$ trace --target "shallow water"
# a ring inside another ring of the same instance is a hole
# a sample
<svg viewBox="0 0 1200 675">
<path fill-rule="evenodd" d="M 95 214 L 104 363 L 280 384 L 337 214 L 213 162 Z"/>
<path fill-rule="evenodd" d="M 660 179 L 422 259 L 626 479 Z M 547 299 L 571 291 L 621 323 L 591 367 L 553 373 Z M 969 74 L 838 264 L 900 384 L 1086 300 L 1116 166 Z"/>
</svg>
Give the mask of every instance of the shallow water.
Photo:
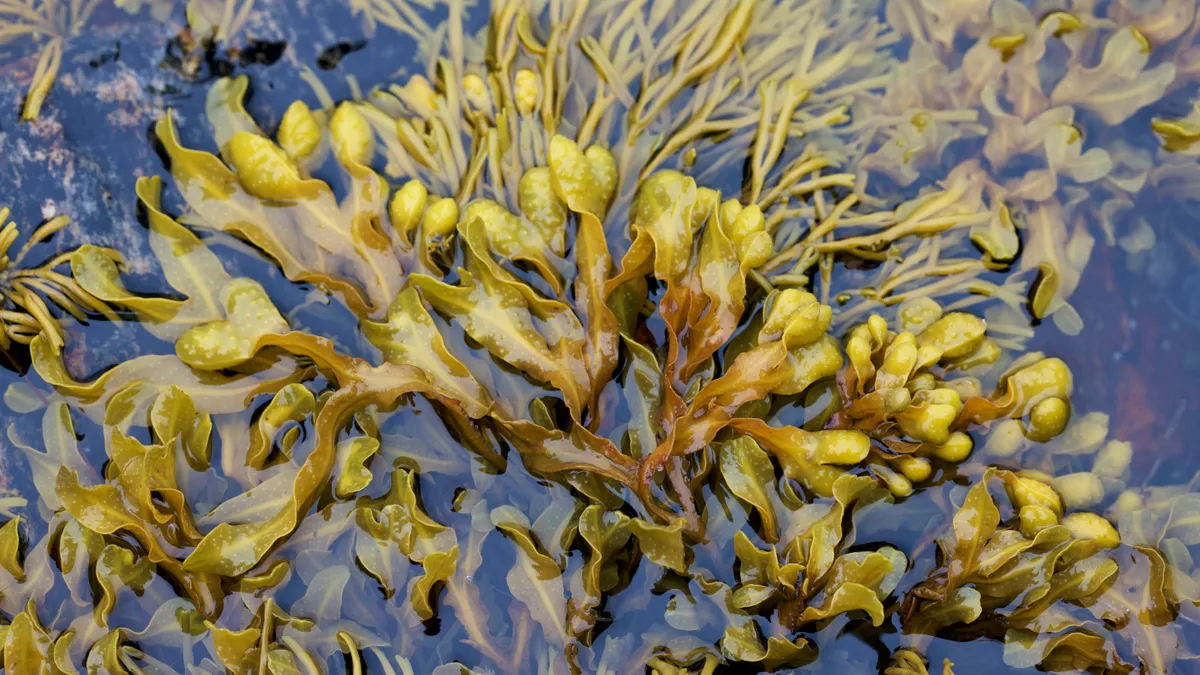
<svg viewBox="0 0 1200 675">
<path fill-rule="evenodd" d="M 336 101 L 352 97 L 351 76 L 365 89 L 422 69 L 414 41 L 381 27 L 372 37 L 340 2 L 261 3 L 245 31 L 269 55 L 277 42 L 287 47 L 272 64 L 240 63 L 236 55 L 215 51 L 190 78 L 171 67 L 179 46 L 167 46 L 184 25 L 181 6 L 164 23 L 103 7 L 95 17 L 96 30 L 69 42 L 62 71 L 37 123 L 17 122 L 19 104 L 36 56 L 0 63 L 0 155 L 0 203 L 11 202 L 13 220 L 30 225 L 63 212 L 76 222 L 50 244 L 64 250 L 85 242 L 114 247 L 128 260 L 130 290 L 163 294 L 133 191 L 134 176 L 167 174 L 167 166 L 151 142 L 153 122 L 172 108 L 185 147 L 217 151 L 204 115 L 205 95 L 217 75 L 247 74 L 252 82 L 246 109 L 264 129 L 275 129 L 287 105 L 298 97 L 313 100 L 300 68 L 312 68 Z M 1153 248 L 1133 255 L 1099 241 L 1071 300 L 1086 328 L 1080 336 L 1066 336 L 1048 320 L 1035 327 L 1026 349 L 1064 358 L 1076 375 L 1072 411 L 1107 413 L 1110 437 L 1133 443 L 1127 486 L 1189 486 L 1200 469 L 1192 441 L 1200 431 L 1200 339 L 1200 262 L 1194 203 L 1163 200 L 1154 212 L 1126 211 L 1125 218 L 1147 218 L 1159 239 Z M 296 575 L 273 592 L 274 603 L 286 609 L 314 601 L 311 594 L 340 596 L 341 607 L 320 606 L 330 619 L 350 621 L 378 636 L 422 674 L 455 660 L 469 667 L 490 667 L 447 607 L 434 619 L 413 625 L 398 607 L 408 601 L 403 586 L 389 599 L 350 563 L 348 579 L 335 576 L 321 553 L 347 554 L 347 540 L 315 538 L 317 549 L 285 544 L 274 557 L 293 561 Z M 464 489 L 486 485 L 535 518 L 554 503 L 574 498 L 564 484 L 530 476 L 511 452 L 508 470 L 498 475 L 460 445 L 427 400 L 416 396 L 379 430 L 396 438 L 391 458 L 398 466 L 419 469 L 419 494 L 429 517 L 462 533 L 471 531 L 471 516 L 453 507 Z M 642 559 L 628 566 L 601 610 L 592 643 L 578 647 L 583 672 L 595 672 L 606 650 L 628 653 L 675 638 L 709 646 L 720 641 L 724 628 L 698 583 Z M 946 503 L 960 504 L 967 477 L 940 465 L 931 481 L 894 506 L 875 505 L 855 515 L 855 550 L 873 550 L 886 543 L 909 557 L 909 572 L 885 606 L 896 610 L 900 598 L 938 565 L 932 539 L 947 528 Z M 373 353 L 355 329 L 356 317 L 336 304 L 312 303 L 312 286 L 289 282 L 272 262 L 228 235 L 205 235 L 231 274 L 259 281 L 293 327 L 329 338 L 352 355 Z M 906 645 L 896 611 L 878 628 L 860 616 L 840 616 L 819 631 L 801 632 L 817 644 L 821 658 L 796 672 L 882 672 L 895 649 Z M 119 325 L 97 320 L 70 326 L 66 363 L 79 380 L 140 355 L 173 353 L 133 320 Z M 482 596 L 497 635 L 540 628 L 510 592 L 506 576 L 522 555 L 508 539 L 494 534 L 482 542 L 482 567 L 469 580 Z M 924 653 L 934 665 L 949 657 L 960 674 L 1018 672 L 1003 663 L 1003 630 L 978 635 L 966 628 L 932 640 Z M 134 602 L 118 601 L 107 625 L 142 629 L 154 609 L 178 594 L 164 578 L 156 576 Z M 24 497 L 37 494 L 28 465 L 10 441 L 0 441 L 0 485 Z M 1184 116 L 1193 90 L 1184 88 L 1143 109 L 1119 129 L 1144 130 L 1151 118 Z M 66 588 L 59 586 L 39 602 L 46 626 L 63 631 L 78 612 Z M 103 427 L 75 416 L 81 454 L 97 470 L 107 462 Z M 41 410 L 22 414 L 4 409 L 0 422 L 32 446 L 39 440 Z M 229 481 L 189 495 L 198 516 L 241 490 Z M 0 372 L 0 390 L 21 382 L 47 393 L 49 388 L 21 362 Z M 174 670 L 193 666 L 175 646 L 145 642 L 144 651 Z M 1063 474 L 1090 468 L 1090 457 L 1058 457 L 1037 467 Z M 734 164 L 715 176 L 711 185 L 736 194 L 743 167 Z M 567 550 L 564 578 L 571 578 L 586 562 L 583 547 Z M 166 179 L 163 210 L 181 214 L 186 203 Z M 1183 644 L 1200 644 L 1200 629 L 1183 616 L 1177 619 Z M 350 659 L 327 645 L 329 673 L 350 672 Z M 309 421 L 302 424 L 296 460 L 311 450 L 316 435 Z M 516 391 L 530 388 L 521 376 L 484 364 Z M 979 149 L 966 143 L 947 149 L 946 166 Z M 778 423 L 802 424 L 807 414 L 799 407 L 779 412 Z M 1087 138 L 1109 138 L 1118 131 L 1080 123 Z M 367 493 L 378 497 L 387 491 L 386 473 L 379 470 Z M 1129 134 L 1128 142 L 1151 149 L 1157 142 L 1151 133 Z M 728 558 L 728 551 L 696 551 L 697 564 Z M 332 69 L 322 69 L 343 43 L 355 46 Z M 365 673 L 388 673 L 374 653 L 365 657 Z M 710 569 L 716 579 L 735 585 L 734 567 Z M 1195 660 L 1180 657 L 1172 672 L 1200 672 Z M 718 673 L 760 672 L 753 664 L 719 667 Z M 852 290 L 864 283 L 849 269 L 839 283 Z M 527 673 L 553 657 L 529 653 Z M 471 20 L 484 27 L 487 13 L 476 7 Z M 35 542 L 45 530 L 40 522 L 24 539 Z M 259 411 L 271 398 L 260 395 L 248 407 Z M 444 320 L 454 342 L 470 344 Z M 440 10 L 427 14 L 433 23 L 445 17 Z M 336 501 L 324 493 L 317 509 Z M 913 195 L 920 182 L 895 194 Z M 413 579 L 420 565 L 403 572 Z"/>
</svg>

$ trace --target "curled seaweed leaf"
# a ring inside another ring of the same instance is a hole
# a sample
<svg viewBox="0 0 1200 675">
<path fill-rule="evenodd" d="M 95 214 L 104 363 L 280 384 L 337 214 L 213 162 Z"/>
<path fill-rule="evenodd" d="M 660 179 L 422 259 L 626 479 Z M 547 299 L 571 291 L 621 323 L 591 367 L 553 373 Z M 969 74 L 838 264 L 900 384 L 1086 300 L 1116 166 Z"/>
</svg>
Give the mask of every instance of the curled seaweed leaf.
<svg viewBox="0 0 1200 675">
<path fill-rule="evenodd" d="M 20 536 L 19 532 L 20 518 L 15 518 L 6 522 L 0 529 L 0 567 L 18 580 L 22 580 L 25 575 L 19 558 Z"/>
<path fill-rule="evenodd" d="M 173 672 L 160 653 L 195 671 L 313 675 L 341 659 L 349 672 L 468 672 L 465 665 L 439 662 L 446 640 L 463 640 L 478 671 L 714 673 L 718 667 L 799 668 L 814 660 L 830 626 L 897 623 L 907 634 L 1008 633 L 1005 656 L 1026 666 L 1123 669 L 1126 642 L 1147 672 L 1167 672 L 1183 653 L 1172 620 L 1196 608 L 1190 499 L 1140 504 L 1141 491 L 1123 492 L 1119 529 L 1091 509 L 1129 485 L 1134 448 L 1071 410 L 1075 380 L 1065 360 L 1022 352 L 1031 331 L 1022 312 L 1077 333 L 1083 323 L 1069 302 L 1097 239 L 1144 253 L 1152 249 L 1152 225 L 1126 235 L 1111 223 L 1161 180 L 1149 156 L 1096 133 L 1096 121 L 1119 126 L 1194 70 L 1181 36 L 1156 14 L 1116 1 L 1105 19 L 1078 7 L 1042 18 L 1013 0 L 953 4 L 900 0 L 881 8 L 825 2 L 494 3 L 486 31 L 467 30 L 466 3 L 447 2 L 442 23 L 429 24 L 431 3 L 378 0 L 352 10 L 418 41 L 426 71 L 338 102 L 308 74 L 320 104 L 291 103 L 273 136 L 246 110 L 247 76 L 215 80 L 205 105 L 217 153 L 185 148 L 169 114 L 154 129 L 187 212 L 177 220 L 163 211 L 159 178 L 141 178 L 135 189 L 168 295 L 139 296 L 124 285 L 119 254 L 89 245 L 28 268 L 27 245 L 2 262 L 4 345 L 27 342 L 35 371 L 55 394 L 16 390 L 5 398 L 19 414 L 44 408 L 41 448 L 23 448 L 39 493 L 0 501 L 0 598 L 5 665 L 18 655 L 40 671 Z M 136 358 L 81 382 L 54 306 L 81 321 L 122 308 L 175 352 Z M 234 235 L 308 294 L 303 305 L 253 269 L 235 278 L 193 228 Z M 903 553 L 874 519 L 922 507 L 945 511 Z M 250 4 L 188 3 L 192 27 L 228 40 Z M 61 576 L 78 614 L 41 625 L 33 612 Z M 1194 134 L 1187 120 L 1157 120 L 1152 129 L 1186 161 Z M 161 606 L 143 632 L 106 624 L 153 605 L 167 586 L 184 596 Z M 927 673 L 914 638 L 887 672 Z M 621 633 L 625 612 L 663 610 L 639 635 Z M 968 460 L 985 431 L 987 460 L 1003 457 L 1011 472 Z M 37 245 L 68 222 L 56 217 L 29 239 Z M 1054 459 L 1095 453 L 1090 471 Z M 11 224 L 0 233 L 4 253 L 18 236 Z M 927 578 L 902 583 L 911 566 Z"/>
<path fill-rule="evenodd" d="M 491 403 L 489 396 L 464 365 L 447 350 L 443 339 L 414 289 L 406 289 L 398 294 L 389 308 L 386 323 L 364 321 L 361 327 L 362 334 L 380 350 L 386 362 L 421 368 L 429 377 L 434 385 L 440 387 L 446 397 L 462 402 L 467 408 L 467 414 L 474 418 L 481 417 L 489 410 Z"/>
<path fill-rule="evenodd" d="M 684 520 L 678 519 L 669 525 L 661 525 L 639 519 L 631 519 L 628 524 L 629 531 L 638 541 L 644 555 L 651 561 L 680 573 L 687 572 L 686 553 L 687 549 L 683 537 Z"/>
<path fill-rule="evenodd" d="M 437 585 L 450 579 L 454 574 L 458 556 L 458 546 L 454 545 L 449 551 L 430 553 L 421 563 L 424 570 L 424 574 L 416 578 L 411 585 L 410 598 L 414 611 L 423 619 L 431 619 L 436 614 L 435 601 L 431 598 L 431 594 Z"/>
<path fill-rule="evenodd" d="M 14 669 L 20 667 L 31 673 L 40 672 L 53 667 L 51 652 L 53 641 L 49 633 L 39 620 L 34 603 L 31 599 L 20 613 L 13 617 L 4 634 L 3 663 L 11 665 Z"/>
<path fill-rule="evenodd" d="M 259 338 L 270 333 L 280 333 L 287 330 L 287 324 L 259 284 L 248 279 L 235 279 L 222 289 L 222 302 L 226 318 L 196 326 L 181 335 L 176 343 L 176 351 L 182 361 L 195 368 L 207 370 L 219 370 L 244 363 L 256 353 Z"/>
<path fill-rule="evenodd" d="M 1097 597 L 1089 609 L 1096 617 L 1120 626 L 1133 644 L 1133 649 L 1146 673 L 1167 673 L 1172 671 L 1179 644 L 1175 629 L 1170 623 L 1174 616 L 1164 588 L 1167 583 L 1167 566 L 1160 553 L 1153 549 L 1136 547 L 1133 552 L 1123 557 L 1115 582 Z"/>
<path fill-rule="evenodd" d="M 761 518 L 765 541 L 772 543 L 778 540 L 778 514 L 782 507 L 781 500 L 774 487 L 774 469 L 767 455 L 751 437 L 744 436 L 720 445 L 718 460 L 724 482 L 735 495 L 754 506 Z"/>
<path fill-rule="evenodd" d="M 246 454 L 246 466 L 256 469 L 263 468 L 271 453 L 280 431 L 289 423 L 301 423 L 316 411 L 316 400 L 312 393 L 300 383 L 291 383 L 281 388 L 263 410 L 256 422 L 250 429 L 249 444 Z M 290 441 L 284 440 L 282 451 L 288 455 L 290 448 Z"/>
<path fill-rule="evenodd" d="M 1132 673 L 1132 666 L 1124 663 L 1116 653 L 1112 644 L 1103 637 L 1085 629 L 1077 630 L 1072 629 L 1058 634 L 1047 635 L 1021 630 L 1011 630 L 1006 633 L 1004 657 L 1006 664 L 1018 668 L 1035 666 L 1041 664 L 1048 669 L 1076 669 L 1103 668 L 1115 673 Z"/>
<path fill-rule="evenodd" d="M 211 456 L 211 448 L 212 418 L 210 414 L 197 411 L 191 398 L 180 388 L 171 386 L 154 400 L 150 410 L 150 423 L 160 445 L 169 447 L 175 445 L 186 458 L 190 466 L 200 471 L 209 467 Z"/>
<path fill-rule="evenodd" d="M 984 479 L 972 487 L 962 505 L 955 515 L 953 521 L 953 548 L 948 551 L 948 571 L 946 592 L 952 591 L 960 585 L 966 576 L 978 566 L 981 549 L 981 545 L 991 537 L 1000 521 L 999 513 L 988 491 L 988 482 L 992 474 L 985 474 Z"/>
<path fill-rule="evenodd" d="M 611 560 L 612 556 L 626 544 L 632 534 L 629 528 L 630 519 L 622 513 L 607 511 L 599 504 L 591 504 L 579 516 L 579 534 L 587 544 L 590 550 L 583 574 L 584 591 L 589 595 L 589 604 L 598 605 L 603 593 L 612 589 L 617 584 L 617 574 L 616 561 Z"/>
<path fill-rule="evenodd" d="M 101 596 L 95 607 L 95 613 L 98 623 L 103 626 L 107 626 L 107 618 L 117 603 L 117 595 L 122 585 L 127 586 L 140 593 L 153 576 L 154 566 L 146 559 L 137 560 L 134 552 L 126 548 L 114 545 L 108 545 L 102 550 L 97 558 L 95 575 L 101 590 Z"/>
<path fill-rule="evenodd" d="M 1050 96 L 1054 102 L 1080 104 L 1094 111 L 1109 124 L 1118 124 L 1131 116 L 1139 109 L 1160 97 L 1175 75 L 1175 66 L 1170 63 L 1163 63 L 1147 70 L 1151 48 L 1149 41 L 1137 28 L 1131 27 L 1111 35 L 1106 44 L 1099 64 L 1094 69 L 1077 65 L 1061 79 Z"/>
<path fill-rule="evenodd" d="M 874 625 L 881 625 L 884 619 L 884 610 L 877 588 L 893 569 L 893 562 L 881 554 L 871 554 L 861 560 L 848 560 L 845 556 L 839 560 L 842 564 L 834 569 L 833 578 L 824 588 L 824 597 L 821 603 L 808 606 L 800 618 L 805 621 L 821 620 L 850 611 L 863 611 L 869 615 Z"/>
<path fill-rule="evenodd" d="M 368 486 L 373 478 L 373 474 L 367 466 L 371 459 L 379 450 L 379 440 L 369 437 L 356 437 L 338 444 L 339 464 L 339 474 L 335 483 L 334 492 L 335 496 L 340 499 L 346 499 Z"/>
</svg>

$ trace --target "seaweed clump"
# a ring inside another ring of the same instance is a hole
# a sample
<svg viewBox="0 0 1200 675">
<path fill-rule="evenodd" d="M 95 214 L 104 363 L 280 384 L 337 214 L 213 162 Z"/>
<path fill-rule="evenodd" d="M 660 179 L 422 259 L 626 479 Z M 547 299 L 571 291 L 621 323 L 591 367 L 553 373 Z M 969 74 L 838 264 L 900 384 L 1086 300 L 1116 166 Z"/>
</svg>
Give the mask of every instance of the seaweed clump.
<svg viewBox="0 0 1200 675">
<path fill-rule="evenodd" d="M 957 3 L 953 9 L 925 0 L 896 0 L 886 3 L 887 22 L 897 33 L 903 53 L 885 86 L 864 94 L 853 108 L 854 121 L 835 136 L 845 142 L 859 191 L 869 182 L 878 194 L 903 194 L 955 176 L 972 176 L 974 185 L 991 205 L 993 217 L 948 230 L 936 241 L 907 240 L 896 245 L 888 261 L 850 295 L 869 308 L 902 302 L 878 292 L 915 276 L 939 275 L 935 288 L 963 289 L 1002 301 L 985 310 L 993 330 L 1018 338 L 1028 334 L 1027 313 L 1073 336 L 1083 331 L 1083 322 L 1070 300 L 1098 246 L 1116 247 L 1126 253 L 1131 269 L 1146 273 L 1179 238 L 1190 247 L 1190 239 L 1173 227 L 1177 208 L 1190 211 L 1197 164 L 1194 159 L 1195 117 L 1150 117 L 1147 109 L 1172 109 L 1180 97 L 1195 96 L 1197 6 L 1190 0 L 1145 3 L 1128 0 L 1074 4 L 987 0 Z M 1002 283 L 994 283 L 987 273 L 999 267 L 1008 270 Z M 962 254 L 983 251 L 983 261 L 963 261 Z"/>
<path fill-rule="evenodd" d="M 185 213 L 169 215 L 159 176 L 135 185 L 151 246 L 172 293 L 150 296 L 128 291 L 115 256 L 88 245 L 69 255 L 75 284 L 173 348 L 118 364 L 89 381 L 73 377 L 49 333 L 29 341 L 33 368 L 54 391 L 27 407 L 43 409 L 41 449 L 9 431 L 33 467 L 38 519 L 21 515 L 0 526 L 0 633 L 7 672 L 175 672 L 308 674 L 342 662 L 347 672 L 712 672 L 738 662 L 769 671 L 814 663 L 832 633 L 898 620 L 909 641 L 895 656 L 899 673 L 924 671 L 922 635 L 960 630 L 998 636 L 1013 664 L 1125 668 L 1136 659 L 1147 672 L 1169 672 L 1173 655 L 1156 648 L 1191 595 L 1164 592 L 1163 558 L 1153 547 L 1130 547 L 1102 515 L 1066 508 L 1057 488 L 1033 473 L 977 466 L 972 487 L 954 486 L 981 430 L 1010 424 L 1031 444 L 1050 442 L 1070 428 L 1073 379 L 1066 363 L 989 334 L 988 323 L 932 291 L 891 294 L 903 283 L 939 285 L 943 272 L 911 269 L 875 295 L 899 306 L 891 320 L 860 304 L 836 316 L 831 302 L 838 259 L 865 266 L 889 260 L 889 247 L 1009 219 L 1004 205 L 986 198 L 980 172 L 965 170 L 894 208 L 875 207 L 819 142 L 803 142 L 847 122 L 847 101 L 879 85 L 890 37 L 872 12 L 832 2 L 759 3 L 743 1 L 594 7 L 552 4 L 536 16 L 519 3 L 498 3 L 481 38 L 465 35 L 458 2 L 439 31 L 448 46 L 426 74 L 345 102 L 294 102 L 270 135 L 243 108 L 247 78 L 218 80 L 206 100 L 216 153 L 184 147 L 169 114 L 154 129 Z M 872 520 L 923 488 L 940 485 L 957 505 L 926 515 L 951 523 L 922 582 L 908 580 L 916 548 L 866 538 Z M 274 264 L 240 277 L 216 244 L 237 240 Z M 650 628 L 618 634 L 617 614 L 653 604 Z M 1113 630 L 1065 618 L 1069 606 L 1097 610 Z M 1140 573 L 1147 573 L 1153 607 L 1127 604 Z M 95 448 L 82 449 L 75 425 L 97 428 Z M 1003 513 L 989 490 L 1002 481 L 1011 504 Z M 733 186 L 720 172 L 746 160 Z"/>
<path fill-rule="evenodd" d="M 57 216 L 40 225 L 17 250 L 11 249 L 20 236 L 19 226 L 9 219 L 9 208 L 0 208 L 0 289 L 0 323 L 3 327 L 0 337 L 0 349 L 11 358 L 14 352 L 13 343 L 27 345 L 40 335 L 50 350 L 57 352 L 65 345 L 66 333 L 50 307 L 56 307 L 85 322 L 89 313 L 116 319 L 116 314 L 109 306 L 88 292 L 63 269 L 70 263 L 73 251 L 61 253 L 35 267 L 29 266 L 26 259 L 34 247 L 45 242 L 57 232 L 70 224 L 68 216 Z M 93 247 L 97 254 L 119 259 L 119 254 L 112 250 Z"/>
</svg>

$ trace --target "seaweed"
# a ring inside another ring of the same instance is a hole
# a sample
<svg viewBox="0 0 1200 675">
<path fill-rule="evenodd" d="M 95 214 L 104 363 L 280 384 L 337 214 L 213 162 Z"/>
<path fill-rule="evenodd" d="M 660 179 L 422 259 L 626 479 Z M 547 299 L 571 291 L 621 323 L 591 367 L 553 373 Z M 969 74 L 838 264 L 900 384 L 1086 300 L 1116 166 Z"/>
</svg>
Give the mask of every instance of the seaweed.
<svg viewBox="0 0 1200 675">
<path fill-rule="evenodd" d="M 466 3 L 449 2 L 446 22 L 434 27 L 410 2 L 351 3 L 373 31 L 384 25 L 418 40 L 427 70 L 338 103 L 317 86 L 313 103 L 295 100 L 270 132 L 245 110 L 248 77 L 217 79 L 205 100 L 216 153 L 186 147 L 170 113 L 153 127 L 183 212 L 164 206 L 162 177 L 140 177 L 134 187 L 167 293 L 129 291 L 116 252 L 87 245 L 8 278 L 6 336 L 27 346 L 35 373 L 51 391 L 12 387 L 4 400 L 24 413 L 43 411 L 39 441 L 14 424 L 8 436 L 29 462 L 36 492 L 8 503 L 0 533 L 0 642 L 5 672 L 230 673 L 409 672 L 714 672 L 738 664 L 765 672 L 820 663 L 832 634 L 893 625 L 904 633 L 885 673 L 926 673 L 929 636 L 984 636 L 1002 642 L 1010 666 L 1167 674 L 1185 651 L 1174 620 L 1195 613 L 1191 485 L 1159 493 L 1127 485 L 1132 447 L 1109 434 L 1104 417 L 1072 410 L 1077 381 L 1066 359 L 1026 350 L 1023 311 L 1070 331 L 1082 328 L 1068 300 L 1091 245 L 1085 224 L 1066 229 L 1069 186 L 1121 189 L 1115 152 L 1085 145 L 1076 114 L 1118 126 L 1171 85 L 1175 65 L 1149 62 L 1146 31 L 1056 11 L 1039 22 L 1015 3 L 888 3 L 886 25 L 870 9 L 820 0 L 777 3 L 582 4 L 497 2 L 478 36 L 465 31 Z M 128 316 L 171 351 L 141 355 L 86 379 L 71 373 L 63 331 L 42 296 L 77 318 Z M 935 534 L 915 547 L 860 538 L 870 521 L 927 491 Z M 909 195 L 868 190 L 868 177 L 885 174 L 904 189 L 973 137 L 984 149 Z M 662 621 L 643 633 L 612 634 L 613 612 L 662 601 Z M 1032 73 L 1053 44 L 1071 53 L 1049 95 Z M 238 277 L 215 243 L 237 240 L 267 263 Z M 1189 120 L 1153 125 L 1180 157 L 1189 157 Z M 975 41 L 947 87 L 935 88 L 960 33 Z M 1020 153 L 1046 164 L 1003 184 L 995 172 Z M 228 39 L 248 14 L 227 3 L 214 39 Z M 422 640 L 442 631 L 463 643 L 453 662 Z M 903 33 L 910 42 L 907 62 L 889 51 Z M 67 223 L 59 218 L 33 234 L 34 244 Z M 1065 474 L 1058 454 L 1082 463 Z"/>
<path fill-rule="evenodd" d="M 42 223 L 14 252 L 12 248 L 20 236 L 18 225 L 9 219 L 9 208 L 1 208 L 0 214 L 0 265 L 0 300 L 3 304 L 0 314 L 3 331 L 0 341 L 0 347 L 11 360 L 14 343 L 27 345 L 40 335 L 50 350 L 57 352 L 65 343 L 66 333 L 50 307 L 55 307 L 82 321 L 90 314 L 99 314 L 114 320 L 118 318 L 112 307 L 87 291 L 65 269 L 75 252 L 69 251 L 58 254 L 36 266 L 30 265 L 27 259 L 36 247 L 70 224 L 68 216 L 57 216 Z M 114 264 L 121 259 L 115 250 L 89 247 L 90 251 Z"/>
<path fill-rule="evenodd" d="M 56 77 L 62 62 L 65 42 L 80 33 L 101 0 L 74 0 L 62 3 L 50 0 L 7 0 L 0 7 L 0 45 L 22 41 L 26 38 L 40 44 L 38 59 L 20 117 L 26 121 L 36 119 Z"/>
</svg>

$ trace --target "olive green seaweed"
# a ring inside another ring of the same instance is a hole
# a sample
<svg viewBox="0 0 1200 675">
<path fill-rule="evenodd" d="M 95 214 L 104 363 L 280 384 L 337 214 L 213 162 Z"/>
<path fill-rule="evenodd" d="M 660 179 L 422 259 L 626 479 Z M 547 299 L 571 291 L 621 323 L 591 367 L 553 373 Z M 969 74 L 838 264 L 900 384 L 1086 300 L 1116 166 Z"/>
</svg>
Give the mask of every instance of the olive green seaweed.
<svg viewBox="0 0 1200 675">
<path fill-rule="evenodd" d="M 1133 451 L 1101 415 L 1072 409 L 1077 380 L 1065 359 L 1025 349 L 1032 317 L 1074 334 L 1084 326 L 1069 301 L 1096 239 L 1089 222 L 1129 251 L 1141 244 L 1114 230 L 1112 215 L 1156 188 L 1152 158 L 1084 138 L 1079 120 L 1115 128 L 1183 82 L 1194 34 L 1131 1 L 1034 16 L 1015 0 L 844 2 L 821 0 L 614 3 L 493 1 L 486 28 L 469 33 L 466 1 L 353 0 L 367 30 L 392 29 L 417 41 L 424 71 L 336 102 L 310 73 L 315 102 L 294 101 L 269 130 L 246 111 L 247 75 L 214 81 L 204 104 L 217 152 L 187 148 L 170 112 L 153 126 L 184 212 L 164 211 L 161 177 L 140 177 L 134 188 L 166 293 L 144 296 L 126 288 L 119 254 L 89 244 L 26 270 L 28 249 L 68 223 L 63 216 L 44 224 L 2 270 L 4 345 L 26 344 L 37 379 L 15 385 L 3 397 L 16 414 L 41 413 L 39 435 L 14 422 L 7 437 L 28 461 L 35 493 L 0 502 L 0 659 L 5 675 L 187 673 L 260 675 L 629 672 L 712 675 L 736 664 L 766 672 L 822 664 L 835 636 L 868 628 L 900 632 L 886 674 L 927 675 L 932 637 L 990 636 L 1011 668 L 1167 674 L 1190 653 L 1177 617 L 1200 618 L 1200 577 L 1190 549 L 1200 544 L 1193 485 L 1141 489 L 1130 482 Z M 76 318 L 131 318 L 163 347 L 80 381 L 73 373 L 72 344 L 52 305 Z M 191 1 L 186 10 L 192 29 L 223 43 L 245 28 L 255 3 Z M 919 503 L 922 541 L 883 543 L 871 521 Z M 1174 167 L 1191 160 L 1196 120 L 1154 120 Z M 207 243 L 234 237 L 274 266 L 239 277 Z M 627 634 L 619 614 L 650 607 L 646 630 Z M 1169 0 L 1165 5 L 1196 19 L 1195 2 Z M 278 290 L 288 282 L 307 290 L 302 304 Z M 0 231 L 4 251 L 18 235 L 11 222 Z"/>
</svg>

